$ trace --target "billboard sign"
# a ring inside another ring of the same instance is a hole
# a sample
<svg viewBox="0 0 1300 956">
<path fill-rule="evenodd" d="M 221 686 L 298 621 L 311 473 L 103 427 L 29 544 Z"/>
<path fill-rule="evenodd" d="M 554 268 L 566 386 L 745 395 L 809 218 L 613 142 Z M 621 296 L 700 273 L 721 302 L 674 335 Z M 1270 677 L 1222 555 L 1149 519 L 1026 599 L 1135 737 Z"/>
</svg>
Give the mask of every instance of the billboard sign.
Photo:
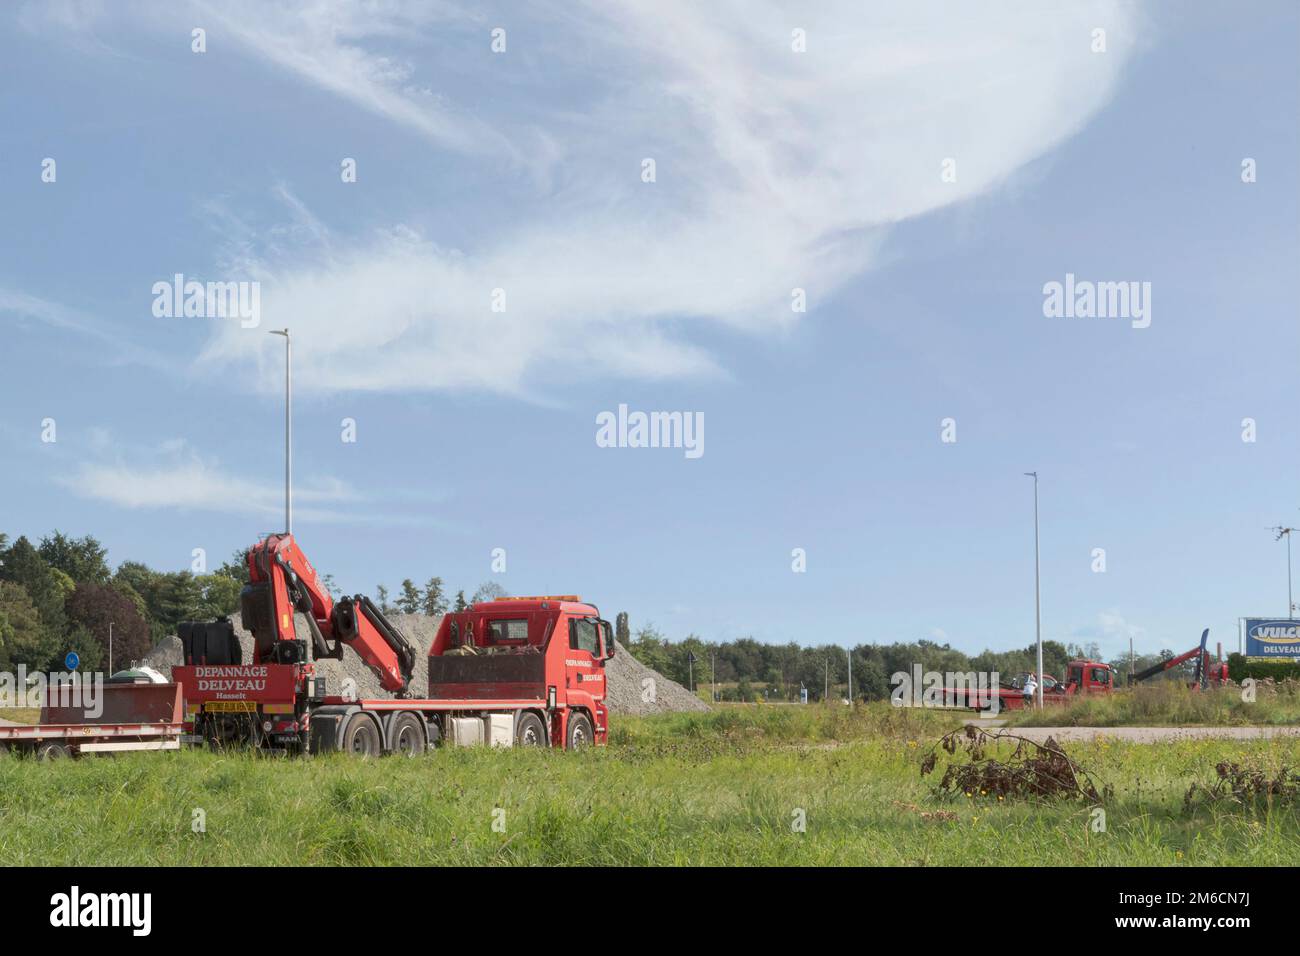
<svg viewBox="0 0 1300 956">
<path fill-rule="evenodd" d="M 1243 630 L 1245 638 L 1245 652 L 1248 659 L 1269 660 L 1287 660 L 1300 659 L 1300 620 L 1289 619 L 1245 618 L 1243 622 Z"/>
</svg>

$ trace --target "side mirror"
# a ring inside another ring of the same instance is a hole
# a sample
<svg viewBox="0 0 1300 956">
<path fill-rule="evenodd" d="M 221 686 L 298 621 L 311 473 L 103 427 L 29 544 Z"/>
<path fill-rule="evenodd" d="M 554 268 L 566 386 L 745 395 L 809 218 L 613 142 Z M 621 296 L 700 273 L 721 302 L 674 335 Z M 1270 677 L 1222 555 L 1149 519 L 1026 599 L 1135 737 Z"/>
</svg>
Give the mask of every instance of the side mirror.
<svg viewBox="0 0 1300 956">
<path fill-rule="evenodd" d="M 604 646 L 604 660 L 612 659 L 615 655 L 616 644 L 612 627 L 608 621 L 600 620 L 602 638 Z"/>
</svg>

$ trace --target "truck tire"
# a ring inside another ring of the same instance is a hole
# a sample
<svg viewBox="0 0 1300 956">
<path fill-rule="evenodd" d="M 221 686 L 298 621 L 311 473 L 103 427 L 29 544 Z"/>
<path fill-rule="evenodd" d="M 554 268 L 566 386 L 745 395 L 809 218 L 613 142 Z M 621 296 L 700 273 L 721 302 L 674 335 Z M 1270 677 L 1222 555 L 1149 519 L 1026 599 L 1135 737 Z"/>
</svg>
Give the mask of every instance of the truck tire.
<svg viewBox="0 0 1300 956">
<path fill-rule="evenodd" d="M 585 748 L 593 743 L 593 732 L 590 720 L 583 713 L 574 713 L 569 717 L 566 735 L 566 749 L 575 750 Z"/>
<path fill-rule="evenodd" d="M 56 760 L 69 757 L 71 756 L 71 752 L 67 746 L 61 743 L 54 741 L 46 741 L 37 746 L 36 753 L 36 759 L 43 761 Z"/>
<path fill-rule="evenodd" d="M 516 730 L 516 742 L 517 746 L 543 747 L 549 745 L 544 725 L 540 718 L 534 713 L 525 713 L 520 715 Z"/>
<path fill-rule="evenodd" d="M 379 757 L 382 752 L 382 740 L 378 725 L 366 712 L 360 712 L 353 715 L 345 728 L 341 748 L 346 752 L 364 758 Z"/>
<path fill-rule="evenodd" d="M 427 732 L 422 719 L 414 714 L 408 712 L 399 714 L 395 717 L 390 729 L 391 741 L 391 752 L 409 757 L 423 753 L 427 746 Z"/>
</svg>

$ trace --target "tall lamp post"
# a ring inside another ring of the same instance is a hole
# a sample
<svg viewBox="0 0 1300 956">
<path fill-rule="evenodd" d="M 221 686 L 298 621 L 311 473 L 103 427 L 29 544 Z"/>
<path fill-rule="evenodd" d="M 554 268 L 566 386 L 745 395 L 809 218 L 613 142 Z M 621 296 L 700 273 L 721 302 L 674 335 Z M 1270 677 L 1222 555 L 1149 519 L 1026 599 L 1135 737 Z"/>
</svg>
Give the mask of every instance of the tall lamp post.
<svg viewBox="0 0 1300 956">
<path fill-rule="evenodd" d="M 1037 471 L 1023 473 L 1033 478 L 1034 482 L 1034 515 L 1035 537 L 1035 604 L 1037 655 L 1037 704 L 1040 709 L 1044 706 L 1043 651 L 1041 629 L 1040 568 L 1039 516 L 1038 495 L 1038 476 Z"/>
<path fill-rule="evenodd" d="M 285 418 L 285 532 L 288 536 L 292 534 L 292 390 L 291 357 L 291 339 L 289 330 L 287 328 L 280 330 L 270 330 L 269 334 L 282 336 L 285 340 L 286 397 Z"/>
<path fill-rule="evenodd" d="M 1287 543 L 1288 589 L 1288 619 L 1293 619 L 1295 606 L 1292 596 L 1292 573 L 1291 550 L 1291 535 L 1295 528 L 1278 526 L 1272 529 L 1275 533 L 1275 540 L 1281 540 L 1285 535 Z"/>
</svg>

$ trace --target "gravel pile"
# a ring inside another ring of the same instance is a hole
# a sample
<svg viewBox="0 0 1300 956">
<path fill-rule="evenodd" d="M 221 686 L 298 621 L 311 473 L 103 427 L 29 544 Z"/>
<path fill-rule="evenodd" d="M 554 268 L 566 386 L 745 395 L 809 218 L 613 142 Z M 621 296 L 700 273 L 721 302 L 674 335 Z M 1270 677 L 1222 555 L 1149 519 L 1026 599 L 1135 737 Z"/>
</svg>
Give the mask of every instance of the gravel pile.
<svg viewBox="0 0 1300 956">
<path fill-rule="evenodd" d="M 639 716 L 686 711 L 708 711 L 711 707 L 686 688 L 638 661 L 623 645 L 619 644 L 614 658 L 606 662 L 607 691 L 606 704 L 612 713 Z"/>
<path fill-rule="evenodd" d="M 639 662 L 620 643 L 615 657 L 606 663 L 607 689 L 606 704 L 613 713 L 639 716 L 678 711 L 708 711 L 708 705 L 680 685 Z M 356 683 L 356 695 L 362 698 L 387 698 L 391 696 L 350 647 L 343 645 L 343 660 L 320 660 L 316 662 L 317 675 L 326 679 L 329 693 L 339 693 L 344 678 L 351 677 Z M 417 650 L 417 661 L 410 695 L 425 698 L 428 693 L 427 667 L 424 662 L 442 618 L 394 613 L 388 617 Z M 178 637 L 165 637 L 140 663 L 169 676 L 171 667 L 182 663 L 182 646 Z M 234 620 L 235 632 L 240 641 L 245 663 L 253 660 L 252 634 L 243 629 L 236 614 Z M 310 645 L 310 634 L 304 617 L 299 613 L 295 618 L 296 633 Z"/>
</svg>

